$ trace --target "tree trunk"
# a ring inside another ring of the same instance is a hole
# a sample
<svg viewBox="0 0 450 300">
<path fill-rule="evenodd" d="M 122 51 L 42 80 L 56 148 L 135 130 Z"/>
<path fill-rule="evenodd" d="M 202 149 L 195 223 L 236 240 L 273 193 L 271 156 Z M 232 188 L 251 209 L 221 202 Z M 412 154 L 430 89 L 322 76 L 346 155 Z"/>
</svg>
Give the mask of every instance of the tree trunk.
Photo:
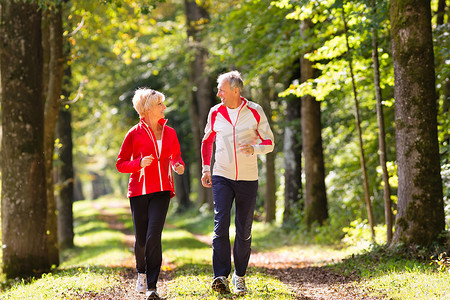
<svg viewBox="0 0 450 300">
<path fill-rule="evenodd" d="M 48 23 L 49 34 L 48 35 L 49 41 L 43 45 L 48 45 L 47 49 L 44 48 L 44 52 L 48 52 L 48 80 L 45 80 L 48 84 L 46 96 L 44 116 L 45 125 L 44 128 L 44 147 L 46 170 L 47 194 L 47 219 L 48 249 L 50 263 L 53 265 L 59 265 L 59 254 L 56 203 L 54 193 L 53 159 L 55 138 L 55 128 L 59 110 L 62 90 L 62 84 L 64 63 L 63 46 L 63 37 L 62 8 L 60 4 L 53 10 L 48 10 L 44 12 L 44 17 Z"/>
<path fill-rule="evenodd" d="M 266 159 L 265 163 L 266 169 L 266 180 L 265 193 L 264 206 L 265 216 L 264 221 L 268 223 L 275 221 L 276 215 L 276 185 L 275 166 L 275 162 L 276 152 L 272 151 L 271 153 L 266 154 Z M 269 84 L 267 84 L 268 78 L 262 79 L 263 83 L 262 85 L 261 105 L 267 117 L 270 127 L 273 128 L 272 115 L 272 111 L 270 103 L 273 98 L 275 97 L 274 92 L 271 88 Z"/>
<path fill-rule="evenodd" d="M 73 152 L 71 112 L 69 106 L 65 107 L 60 104 L 59 111 L 59 115 L 57 120 L 55 133 L 61 146 L 56 150 L 58 155 L 57 159 L 58 163 L 55 169 L 56 173 L 55 177 L 59 188 L 56 197 L 56 206 L 58 213 L 57 217 L 58 237 L 59 245 L 61 249 L 72 248 L 74 243 L 73 203 L 75 199 L 75 181 L 73 165 Z M 65 100 L 69 98 L 71 91 L 71 86 L 70 82 L 72 77 L 72 72 L 70 64 L 64 64 L 64 70 L 62 94 Z M 65 61 L 70 55 L 70 44 L 66 39 L 63 43 L 63 51 Z"/>
<path fill-rule="evenodd" d="M 440 0 L 438 1 L 437 18 L 437 22 L 436 20 L 437 25 L 441 25 L 444 24 L 445 11 L 446 5 L 446 1 L 444 0 Z"/>
<path fill-rule="evenodd" d="M 322 141 L 321 134 L 321 117 L 320 104 L 313 96 L 307 95 L 301 99 L 301 110 L 302 144 L 305 161 L 305 222 L 309 227 L 314 223 L 322 224 L 328 217 L 327 199 L 326 195 L 325 178 L 325 172 Z M 312 63 L 302 56 L 301 61 L 301 83 L 309 79 L 314 78 Z M 302 35 L 306 35 L 311 25 L 309 21 L 303 21 L 301 27 Z"/>
<path fill-rule="evenodd" d="M 394 93 L 395 103 L 396 157 L 398 165 L 398 199 L 396 225 L 392 244 L 402 243 L 407 246 L 412 244 L 428 246 L 433 242 L 439 240 L 439 236 L 445 228 L 445 222 L 439 150 L 437 132 L 437 116 L 433 45 L 431 25 L 431 14 L 430 1 L 392 0 L 390 9 L 391 29 L 395 83 Z"/>
<path fill-rule="evenodd" d="M 265 222 L 270 223 L 275 221 L 276 215 L 276 187 L 275 164 L 275 159 L 276 155 L 275 151 L 270 153 L 266 154 L 266 177 L 265 200 Z"/>
<path fill-rule="evenodd" d="M 59 163 L 57 169 L 59 190 L 56 203 L 58 214 L 58 238 L 61 249 L 72 248 L 74 245 L 73 204 L 74 198 L 74 182 L 73 159 L 73 155 L 72 151 L 73 147 L 72 140 L 71 113 L 69 109 L 61 107 L 59 113 L 57 125 L 57 136 L 61 145 L 61 146 L 58 150 L 58 157 Z M 66 92 L 63 94 L 67 95 L 70 93 Z"/>
<path fill-rule="evenodd" d="M 73 202 L 78 201 L 86 199 L 86 198 L 83 191 L 83 185 L 80 178 L 76 176 L 74 178 L 74 197 Z M 75 174 L 76 174 L 75 170 L 74 173 Z"/>
<path fill-rule="evenodd" d="M 41 11 L 35 3 L 10 1 L 2 1 L 1 18 L 1 33 L 2 39 L 1 64 L 2 96 L 1 102 L 2 116 L 2 180 L 1 201 L 3 260 L 3 272 L 8 278 L 12 278 L 50 270 L 47 247 L 46 222 L 47 211 L 44 151 L 43 141 L 44 137 L 43 74 L 42 48 L 41 41 Z"/>
<path fill-rule="evenodd" d="M 389 174 L 388 173 L 386 163 L 387 161 L 386 154 L 385 135 L 384 118 L 382 103 L 382 96 L 380 84 L 379 62 L 378 53 L 378 48 L 376 24 L 373 24 L 371 32 L 372 34 L 372 55 L 374 74 L 374 82 L 377 105 L 376 103 L 377 112 L 377 118 L 379 130 L 379 141 L 380 163 L 383 172 L 384 192 L 385 214 L 385 221 L 387 229 L 387 244 L 389 245 L 392 241 L 392 212 L 390 194 Z M 376 14 L 376 0 L 372 0 L 373 18 L 374 21 Z"/>
<path fill-rule="evenodd" d="M 185 172 L 182 176 L 175 175 L 176 196 L 178 200 L 179 205 L 177 210 L 179 211 L 183 211 L 189 208 L 191 204 L 189 195 L 190 193 L 190 183 L 189 176 L 190 172 L 189 167 L 189 163 L 185 161 Z"/>
<path fill-rule="evenodd" d="M 302 180 L 301 151 L 302 147 L 301 142 L 301 98 L 291 95 L 285 98 L 286 102 L 286 125 L 284 133 L 283 154 L 284 152 L 284 164 L 285 172 L 284 176 L 285 180 L 284 201 L 283 224 L 286 225 L 304 210 L 304 206 L 302 200 Z M 293 66 L 292 76 L 289 83 L 293 82 L 295 80 L 300 80 L 300 60 L 298 60 Z"/>
<path fill-rule="evenodd" d="M 208 53 L 207 48 L 202 45 L 202 39 L 201 35 L 205 25 L 209 23 L 210 18 L 206 9 L 193 0 L 185 0 L 185 10 L 188 27 L 187 31 L 189 47 L 193 55 L 193 59 L 190 64 L 190 79 L 191 85 L 190 106 L 190 115 L 191 117 L 195 151 L 197 155 L 196 175 L 200 178 L 202 173 L 201 158 L 201 141 L 204 134 L 204 129 L 206 125 L 208 113 L 214 102 L 213 87 L 211 80 L 205 70 Z M 212 199 L 212 193 L 211 189 L 204 189 L 199 179 L 198 184 L 198 204 L 208 203 L 211 208 L 213 204 Z"/>
<path fill-rule="evenodd" d="M 302 184 L 301 177 L 302 173 L 301 160 L 301 150 L 302 146 L 299 137 L 301 133 L 300 118 L 301 99 L 291 96 L 287 99 L 286 118 L 286 122 L 289 124 L 285 127 L 283 151 L 284 152 L 285 184 L 285 189 L 284 196 L 285 200 L 284 204 L 283 223 L 286 224 L 305 208 L 301 206 L 301 190 Z"/>
<path fill-rule="evenodd" d="M 375 243 L 375 236 L 373 214 L 372 206 L 370 198 L 370 194 L 368 178 L 365 157 L 361 126 L 360 124 L 359 103 L 354 76 L 353 69 L 351 50 L 348 39 L 348 30 L 345 15 L 344 8 L 342 8 L 342 15 L 344 26 L 345 36 L 349 59 L 348 60 L 351 78 L 354 97 L 355 111 L 355 121 L 358 133 L 358 137 L 360 149 L 360 162 L 363 175 L 363 182 L 365 198 L 369 224 L 371 231 L 372 239 Z"/>
</svg>

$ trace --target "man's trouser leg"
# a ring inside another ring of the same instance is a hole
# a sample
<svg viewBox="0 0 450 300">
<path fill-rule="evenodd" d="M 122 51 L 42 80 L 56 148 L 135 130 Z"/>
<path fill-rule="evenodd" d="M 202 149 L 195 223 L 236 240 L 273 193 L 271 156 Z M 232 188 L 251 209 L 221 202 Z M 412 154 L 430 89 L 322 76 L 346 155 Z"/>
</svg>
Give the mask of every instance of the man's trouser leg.
<svg viewBox="0 0 450 300">
<path fill-rule="evenodd" d="M 220 176 L 212 176 L 212 183 L 214 206 L 214 226 L 213 249 L 213 264 L 214 278 L 221 276 L 227 277 L 231 272 L 231 249 L 229 237 L 230 213 L 234 197 L 234 192 L 232 186 L 232 181 Z"/>
<path fill-rule="evenodd" d="M 236 275 L 241 276 L 245 276 L 251 252 L 251 233 L 257 194 L 258 185 L 258 181 L 235 181 L 235 201 L 236 213 L 235 217 L 236 233 L 233 251 L 235 270 Z"/>
</svg>

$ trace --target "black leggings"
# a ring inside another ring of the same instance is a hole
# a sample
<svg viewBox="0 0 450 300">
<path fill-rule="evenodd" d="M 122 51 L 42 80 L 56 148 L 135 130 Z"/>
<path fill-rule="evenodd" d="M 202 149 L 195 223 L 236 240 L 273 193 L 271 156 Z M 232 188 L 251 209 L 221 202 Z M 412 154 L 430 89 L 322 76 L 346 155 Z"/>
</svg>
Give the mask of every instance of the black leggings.
<svg viewBox="0 0 450 300">
<path fill-rule="evenodd" d="M 155 289 L 157 281 L 159 276 L 162 260 L 161 236 L 170 201 L 170 191 L 163 191 L 130 198 L 130 202 L 135 232 L 135 250 L 136 266 L 138 273 L 146 273 L 148 289 Z"/>
</svg>

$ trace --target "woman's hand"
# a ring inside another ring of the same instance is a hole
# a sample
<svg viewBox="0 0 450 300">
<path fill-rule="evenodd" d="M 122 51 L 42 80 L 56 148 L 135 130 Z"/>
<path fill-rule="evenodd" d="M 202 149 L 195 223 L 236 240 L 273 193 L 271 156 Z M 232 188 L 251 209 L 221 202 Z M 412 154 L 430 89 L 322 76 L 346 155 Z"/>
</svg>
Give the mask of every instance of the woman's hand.
<svg viewBox="0 0 450 300">
<path fill-rule="evenodd" d="M 177 163 L 174 165 L 174 169 L 175 171 L 178 175 L 182 175 L 183 174 L 185 169 L 183 165 L 179 163 Z"/>
<path fill-rule="evenodd" d="M 142 168 L 144 168 L 150 165 L 152 162 L 154 158 L 152 154 L 150 156 L 146 156 L 142 158 L 141 157 L 140 166 Z"/>
</svg>

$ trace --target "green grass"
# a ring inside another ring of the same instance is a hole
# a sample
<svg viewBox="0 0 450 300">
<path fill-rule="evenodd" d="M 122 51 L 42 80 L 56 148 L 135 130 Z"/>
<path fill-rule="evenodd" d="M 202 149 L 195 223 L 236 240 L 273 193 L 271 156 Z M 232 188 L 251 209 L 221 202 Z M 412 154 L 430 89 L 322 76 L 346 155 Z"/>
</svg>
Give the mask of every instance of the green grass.
<svg viewBox="0 0 450 300">
<path fill-rule="evenodd" d="M 341 249 L 337 247 L 327 245 L 309 244 L 299 244 L 294 235 L 281 228 L 275 224 L 267 224 L 262 222 L 254 221 L 252 229 L 252 249 L 262 252 L 271 252 L 282 253 L 287 251 L 296 253 L 300 257 L 320 263 L 327 261 L 342 259 L 350 254 L 347 249 Z M 195 234 L 206 235 L 212 242 L 213 232 L 213 213 L 199 213 L 198 210 L 190 210 L 180 214 L 169 214 L 167 220 L 171 224 Z M 233 243 L 235 230 L 234 221 L 232 221 L 230 227 L 230 239 Z M 231 220 L 234 220 L 234 216 L 232 216 Z"/>
<path fill-rule="evenodd" d="M 318 266 L 327 263 L 335 272 L 351 276 L 356 280 L 356 284 L 373 295 L 386 295 L 394 300 L 440 299 L 450 299 L 450 267 L 445 268 L 441 271 L 438 270 L 439 266 L 430 259 L 429 251 L 425 250 L 421 253 L 412 254 L 407 252 L 403 253 L 398 250 L 379 250 L 383 247 L 374 248 L 370 251 L 353 246 L 345 248 L 331 246 L 303 243 L 311 241 L 307 237 L 300 244 L 296 237 L 298 233 L 292 234 L 287 232 L 276 225 L 254 222 L 252 234 L 252 248 L 262 252 L 267 251 L 282 253 L 287 251 L 300 258 L 315 262 Z M 212 214 L 202 214 L 197 211 L 190 211 L 183 214 L 173 215 L 169 217 L 170 222 L 193 233 L 206 235 L 212 238 L 213 223 Z M 255 280 L 250 267 L 249 288 L 254 291 L 262 289 L 250 286 L 250 278 L 255 282 L 261 282 L 263 286 L 267 281 L 257 275 Z M 230 238 L 234 237 L 234 230 L 233 224 L 230 229 Z M 263 297 L 263 293 L 259 292 L 257 297 Z M 203 272 L 198 275 L 203 279 Z"/>
<path fill-rule="evenodd" d="M 414 299 L 441 300 L 450 299 L 450 274 L 440 274 L 432 271 L 414 270 L 407 271 L 397 271 L 387 272 L 381 275 L 369 279 L 363 284 L 367 287 L 373 290 L 389 292 L 389 295 L 393 300 Z"/>
<path fill-rule="evenodd" d="M 383 247 L 378 246 L 370 251 L 357 255 L 352 256 L 331 266 L 338 272 L 348 275 L 357 275 L 360 279 L 360 286 L 371 292 L 372 295 L 388 295 L 389 299 L 398 300 L 418 300 L 416 299 L 439 300 L 450 299 L 450 270 L 447 266 L 439 270 L 438 264 L 434 263 L 432 259 L 423 255 L 427 252 L 419 253 L 411 253 L 410 249 L 403 249 L 401 248 L 388 250 Z"/>
<path fill-rule="evenodd" d="M 94 201 L 82 201 L 74 203 L 74 212 L 75 220 L 74 224 L 75 230 L 75 237 L 74 242 L 77 247 L 63 252 L 62 257 L 63 262 L 61 268 L 77 266 L 104 266 L 117 265 L 117 263 L 128 258 L 132 254 L 128 248 L 124 245 L 124 236 L 120 231 L 108 228 L 108 224 L 99 218 L 100 214 L 96 207 L 99 206 L 105 207 L 108 203 L 108 198 Z M 104 210 L 109 213 L 109 210 Z"/>
<path fill-rule="evenodd" d="M 109 228 L 102 213 L 113 214 L 124 224 L 126 229 L 132 232 L 133 226 L 127 200 L 109 197 L 93 201 L 82 201 L 74 203 L 75 229 L 75 248 L 61 252 L 62 262 L 57 269 L 40 277 L 23 280 L 3 281 L 0 299 L 82 299 L 84 293 L 107 292 L 113 290 L 121 284 L 121 274 L 127 270 L 117 266 L 123 260 L 134 260 L 132 251 L 125 244 L 124 235 L 118 230 Z M 255 222 L 253 228 L 253 237 L 252 248 L 262 252 L 290 253 L 300 259 L 311 261 L 318 265 L 326 264 L 336 272 L 350 276 L 355 284 L 374 295 L 385 295 L 394 300 L 440 299 L 450 299 L 450 274 L 448 265 L 440 265 L 433 263 L 426 251 L 412 256 L 408 251 L 388 250 L 378 247 L 366 252 L 350 255 L 354 248 L 341 249 L 324 245 L 304 244 L 310 239 L 298 240 L 299 233 L 288 232 L 276 225 Z M 171 208 L 167 220 L 167 225 L 163 232 L 163 258 L 170 263 L 163 266 L 163 272 L 169 272 L 171 280 L 165 282 L 162 295 L 170 299 L 236 299 L 235 295 L 231 294 L 223 296 L 213 292 L 210 287 L 212 279 L 212 247 L 198 240 L 194 235 L 203 235 L 212 241 L 213 221 L 212 213 L 200 213 L 197 209 L 180 214 L 173 213 Z M 249 267 L 246 281 L 250 292 L 241 299 L 295 299 L 295 295 L 279 280 L 266 274 L 264 269 Z M 235 228 L 231 226 L 229 236 L 233 238 Z"/>
<path fill-rule="evenodd" d="M 212 237 L 212 219 L 210 215 L 203 215 L 191 211 L 184 214 L 175 215 L 170 213 L 167 222 L 177 227 L 169 226 L 163 230 L 163 240 L 164 258 L 176 265 L 176 269 L 173 279 L 167 283 L 166 294 L 162 295 L 170 299 L 220 299 L 235 298 L 236 296 L 232 294 L 223 296 L 212 291 L 210 286 L 212 279 L 212 268 L 211 264 L 212 256 L 212 248 L 207 244 L 199 241 L 194 237 L 193 233 L 200 234 Z M 245 299 L 295 299 L 294 294 L 290 292 L 286 285 L 266 274 L 250 268 L 246 280 L 249 291 L 248 295 L 238 298 Z"/>
<path fill-rule="evenodd" d="M 119 285 L 118 277 L 113 269 L 87 268 L 80 268 L 76 268 L 63 270 L 52 273 L 44 274 L 41 278 L 33 279 L 29 282 L 22 281 L 17 283 L 10 289 L 0 294 L 0 299 L 74 299 L 86 292 L 98 292 L 109 286 Z"/>
<path fill-rule="evenodd" d="M 237 296 L 233 294 L 220 295 L 212 291 L 210 287 L 211 279 L 212 281 L 210 268 L 206 268 L 198 265 L 193 265 L 183 272 L 174 279 L 168 283 L 168 292 L 165 296 L 170 299 L 235 299 Z M 296 299 L 294 294 L 290 292 L 286 285 L 275 279 L 263 273 L 257 272 L 253 270 L 250 270 L 246 277 L 246 281 L 249 293 L 244 296 L 240 296 L 239 299 Z"/>
<path fill-rule="evenodd" d="M 3 282 L 3 289 L 0 295 L 0 299 L 81 299 L 84 293 L 112 290 L 121 283 L 120 275 L 124 270 L 120 267 L 115 267 L 118 261 L 130 259 L 133 254 L 124 243 L 124 235 L 116 230 L 109 229 L 107 223 L 100 218 L 100 213 L 115 214 L 128 230 L 134 230 L 129 210 L 115 205 L 122 200 L 105 197 L 94 201 L 82 201 L 74 203 L 75 229 L 75 247 L 62 253 L 62 262 L 60 267 L 41 277 L 18 281 Z M 212 250 L 210 246 L 197 240 L 189 230 L 199 234 L 209 234 L 212 230 L 212 220 L 209 216 L 197 215 L 176 215 L 174 219 L 169 217 L 168 222 L 174 221 L 173 225 L 169 225 L 164 229 L 163 238 L 164 259 L 170 262 L 169 267 L 163 267 L 163 271 L 173 271 L 171 281 L 167 282 L 164 296 L 171 299 L 200 298 L 204 299 L 235 298 L 232 294 L 223 297 L 211 291 L 212 271 L 211 260 Z M 294 295 L 279 281 L 256 270 L 249 270 L 247 281 L 250 293 L 241 299 L 269 299 L 276 295 L 278 299 L 294 299 Z"/>
<path fill-rule="evenodd" d="M 83 293 L 92 292 L 97 292 L 120 285 L 120 274 L 124 269 L 113 266 L 118 262 L 129 258 L 133 255 L 124 244 L 124 235 L 116 230 L 109 229 L 106 222 L 99 220 L 99 211 L 92 205 L 107 203 L 107 199 L 102 199 L 97 202 L 89 201 L 82 201 L 74 203 L 75 231 L 75 248 L 61 252 L 62 262 L 60 266 L 52 272 L 37 278 L 31 278 L 24 280 L 3 281 L 3 289 L 0 294 L 0 299 L 81 299 Z"/>
</svg>

